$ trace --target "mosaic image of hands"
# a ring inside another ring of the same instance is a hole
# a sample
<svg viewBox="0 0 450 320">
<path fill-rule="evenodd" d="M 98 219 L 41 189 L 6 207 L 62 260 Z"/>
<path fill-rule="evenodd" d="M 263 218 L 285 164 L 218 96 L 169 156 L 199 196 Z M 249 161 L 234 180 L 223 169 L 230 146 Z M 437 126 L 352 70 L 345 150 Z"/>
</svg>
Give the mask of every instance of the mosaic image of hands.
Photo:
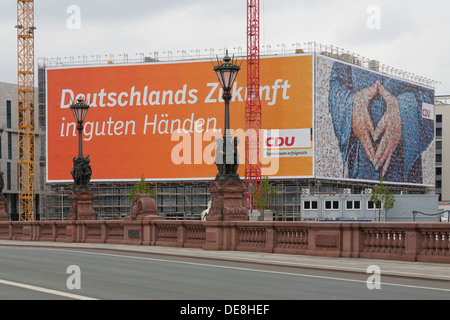
<svg viewBox="0 0 450 320">
<path fill-rule="evenodd" d="M 434 119 L 423 116 L 423 107 L 434 105 L 434 90 L 380 74 L 372 71 L 318 56 L 316 67 L 316 98 L 317 161 L 316 176 L 327 178 L 342 178 L 379 181 L 382 177 L 384 181 L 420 184 L 433 184 L 434 172 L 430 167 L 434 165 Z M 336 154 L 341 158 L 336 162 Z"/>
</svg>

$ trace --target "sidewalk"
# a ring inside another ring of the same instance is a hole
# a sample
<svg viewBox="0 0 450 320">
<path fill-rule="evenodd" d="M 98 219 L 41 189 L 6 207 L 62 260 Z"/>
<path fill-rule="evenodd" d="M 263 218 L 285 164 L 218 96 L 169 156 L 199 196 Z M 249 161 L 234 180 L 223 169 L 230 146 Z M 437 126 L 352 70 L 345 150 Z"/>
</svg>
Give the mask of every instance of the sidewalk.
<svg viewBox="0 0 450 320">
<path fill-rule="evenodd" d="M 206 251 L 202 249 L 179 248 L 169 247 L 104 244 L 74 243 L 48 242 L 32 242 L 0 240 L 0 245 L 12 246 L 45 247 L 81 249 L 91 249 L 114 250 L 132 252 L 177 256 L 208 259 L 246 262 L 250 263 L 267 264 L 326 270 L 352 272 L 367 274 L 367 267 L 375 265 L 380 268 L 382 275 L 396 276 L 418 278 L 424 278 L 450 281 L 450 264 L 445 264 L 414 262 L 409 262 L 389 260 L 365 259 L 341 258 L 317 257 L 311 256 L 280 254 L 237 251 Z"/>
</svg>

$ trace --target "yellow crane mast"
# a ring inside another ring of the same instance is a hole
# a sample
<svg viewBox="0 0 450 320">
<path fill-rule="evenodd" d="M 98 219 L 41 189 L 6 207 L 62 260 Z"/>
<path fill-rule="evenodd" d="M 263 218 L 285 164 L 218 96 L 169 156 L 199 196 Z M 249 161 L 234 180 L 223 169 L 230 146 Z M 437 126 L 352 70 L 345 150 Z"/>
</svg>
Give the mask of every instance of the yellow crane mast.
<svg viewBox="0 0 450 320">
<path fill-rule="evenodd" d="M 35 67 L 34 48 L 34 33 L 35 29 L 34 22 L 34 0 L 17 0 L 17 19 L 18 55 L 18 148 L 19 154 L 18 158 L 19 194 L 19 221 L 30 221 L 34 220 L 33 207 L 34 201 L 35 157 L 35 82 L 34 71 Z"/>
</svg>

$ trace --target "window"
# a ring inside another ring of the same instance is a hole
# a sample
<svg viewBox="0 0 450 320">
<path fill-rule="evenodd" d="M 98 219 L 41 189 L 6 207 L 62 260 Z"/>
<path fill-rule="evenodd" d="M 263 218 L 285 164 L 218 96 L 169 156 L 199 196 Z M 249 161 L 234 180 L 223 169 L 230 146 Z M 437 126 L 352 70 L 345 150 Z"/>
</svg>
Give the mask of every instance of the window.
<svg viewBox="0 0 450 320">
<path fill-rule="evenodd" d="M 8 100 L 6 102 L 6 112 L 7 124 L 7 128 L 10 129 L 12 128 L 12 124 L 11 117 L 12 119 L 11 112 L 11 102 L 12 101 Z"/>
<path fill-rule="evenodd" d="M 303 201 L 303 209 L 306 210 L 317 210 L 318 206 L 318 202 L 314 200 L 315 201 Z"/>
<path fill-rule="evenodd" d="M 332 200 L 329 200 L 325 201 L 325 210 L 339 210 L 339 201 L 335 200 L 331 201 Z"/>
<path fill-rule="evenodd" d="M 436 122 L 442 122 L 442 115 L 436 115 Z"/>
<path fill-rule="evenodd" d="M 306 210 L 310 210 L 311 208 L 311 202 L 309 201 L 304 201 L 303 204 L 303 209 Z"/>
<path fill-rule="evenodd" d="M 374 202 L 369 200 L 367 204 L 367 209 L 370 210 L 375 210 L 375 204 Z M 377 206 L 377 209 L 381 209 L 383 208 L 383 204 L 381 202 L 379 206 Z"/>
<path fill-rule="evenodd" d="M 348 210 L 352 210 L 353 208 L 353 201 L 346 201 L 346 209 Z"/>
<path fill-rule="evenodd" d="M 333 201 L 333 209 L 334 209 L 338 210 L 339 208 L 339 201 Z"/>
<path fill-rule="evenodd" d="M 436 175 L 442 175 L 442 168 L 441 167 L 437 167 L 436 170 Z"/>
<path fill-rule="evenodd" d="M 442 141 L 436 141 L 436 149 L 442 149 Z"/>
<path fill-rule="evenodd" d="M 12 133 L 10 132 L 8 132 L 8 159 L 11 160 L 12 160 Z"/>
<path fill-rule="evenodd" d="M 437 138 L 441 138 L 442 136 L 442 128 L 436 128 L 436 136 Z"/>
<path fill-rule="evenodd" d="M 7 165 L 7 184 L 6 182 L 7 186 L 7 190 L 11 190 L 11 163 L 8 162 Z"/>
<path fill-rule="evenodd" d="M 361 204 L 360 200 L 350 200 L 346 201 L 346 209 L 349 210 L 360 210 L 361 208 Z"/>
</svg>

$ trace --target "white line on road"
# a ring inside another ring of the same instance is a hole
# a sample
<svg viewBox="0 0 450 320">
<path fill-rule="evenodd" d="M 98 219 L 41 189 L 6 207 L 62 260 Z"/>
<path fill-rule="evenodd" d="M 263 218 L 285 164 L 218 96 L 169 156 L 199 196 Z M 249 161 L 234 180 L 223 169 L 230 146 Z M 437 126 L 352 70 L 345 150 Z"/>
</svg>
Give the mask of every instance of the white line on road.
<svg viewBox="0 0 450 320">
<path fill-rule="evenodd" d="M 92 298 L 74 294 L 69 293 L 50 289 L 19 283 L 0 279 L 0 284 L 12 286 L 21 288 L 40 292 L 64 297 L 79 300 L 98 300 L 93 298 Z"/>
<path fill-rule="evenodd" d="M 312 275 L 286 272 L 269 270 L 264 270 L 247 268 L 227 266 L 192 262 L 182 261 L 178 261 L 163 259 L 133 256 L 115 254 L 83 251 L 62 249 L 46 249 L 49 250 L 53 250 L 76 253 L 85 254 L 106 256 L 142 260 L 161 262 L 168 263 L 190 265 L 209 267 L 214 268 L 229 269 L 253 272 L 267 273 L 284 275 L 300 277 L 322 279 L 340 281 L 363 283 L 366 285 L 366 280 L 359 280 L 343 278 L 332 277 Z M 425 290 L 432 290 L 437 291 L 450 292 L 450 289 L 430 287 L 417 286 L 411 285 L 407 285 L 391 283 L 387 283 L 383 282 L 382 285 L 387 286 L 401 287 Z"/>
</svg>

